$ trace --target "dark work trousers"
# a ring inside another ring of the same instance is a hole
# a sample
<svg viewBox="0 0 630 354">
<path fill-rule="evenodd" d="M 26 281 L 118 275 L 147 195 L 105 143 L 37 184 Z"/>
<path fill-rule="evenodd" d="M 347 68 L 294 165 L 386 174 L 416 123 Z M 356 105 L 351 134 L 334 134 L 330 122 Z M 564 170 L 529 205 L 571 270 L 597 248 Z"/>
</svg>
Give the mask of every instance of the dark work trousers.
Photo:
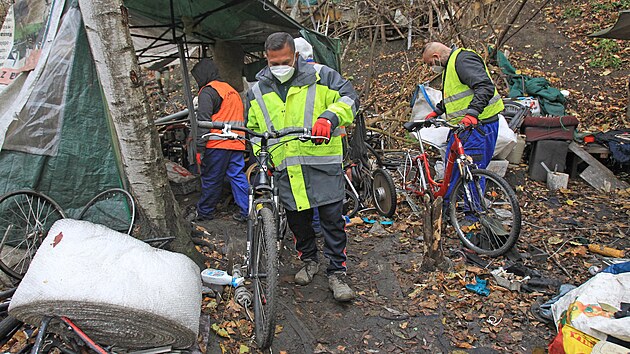
<svg viewBox="0 0 630 354">
<path fill-rule="evenodd" d="M 329 275 L 335 272 L 346 272 L 346 252 L 347 236 L 344 230 L 345 224 L 342 214 L 343 201 L 318 206 L 321 226 L 325 242 L 323 251 L 324 255 L 329 261 L 327 273 Z M 299 258 L 303 261 L 308 260 L 317 260 L 317 249 L 315 233 L 312 226 L 313 216 L 313 208 L 301 211 L 287 211 L 287 217 L 289 226 L 295 237 L 295 243 Z"/>
<path fill-rule="evenodd" d="M 485 169 L 491 161 L 494 151 L 498 135 L 498 120 L 494 122 L 480 125 L 481 129 L 485 135 L 480 134 L 477 130 L 468 131 L 460 134 L 460 140 L 462 140 L 464 151 L 471 157 L 478 168 Z M 452 172 L 450 183 L 444 201 L 444 206 L 448 205 L 449 198 L 456 184 L 460 177 L 459 169 L 454 165 Z M 444 162 L 448 160 L 451 146 L 453 143 L 453 138 L 451 133 L 448 143 Z"/>
<path fill-rule="evenodd" d="M 206 149 L 202 160 L 201 175 L 202 191 L 197 207 L 198 216 L 211 216 L 221 196 L 225 176 L 229 180 L 231 187 L 234 199 L 239 208 L 242 215 L 248 216 L 248 183 L 243 170 L 244 166 L 244 158 L 243 151 L 219 149 Z"/>
</svg>

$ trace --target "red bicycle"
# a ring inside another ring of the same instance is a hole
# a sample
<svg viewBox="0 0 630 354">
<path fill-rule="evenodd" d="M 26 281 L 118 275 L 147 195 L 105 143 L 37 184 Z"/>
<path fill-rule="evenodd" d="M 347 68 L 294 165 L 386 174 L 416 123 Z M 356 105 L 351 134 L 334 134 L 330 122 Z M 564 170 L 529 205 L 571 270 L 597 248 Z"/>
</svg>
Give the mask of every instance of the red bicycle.
<svg viewBox="0 0 630 354">
<path fill-rule="evenodd" d="M 465 153 L 461 139 L 464 134 L 468 134 L 476 127 L 450 124 L 445 119 L 437 119 L 431 123 L 436 126 L 450 127 L 454 142 L 451 147 L 444 171 L 444 176 L 441 181 L 433 178 L 429 160 L 420 131 L 425 125 L 425 121 L 410 122 L 403 124 L 406 130 L 415 134 L 419 141 L 420 153 L 414 156 L 407 151 L 403 167 L 403 189 L 412 195 L 423 196 L 428 193 L 431 198 L 444 197 L 449 187 L 454 168 L 459 169 L 460 177 L 452 191 L 448 205 L 447 217 L 464 246 L 480 254 L 491 256 L 499 256 L 509 251 L 517 242 L 521 227 L 521 211 L 514 191 L 505 180 L 496 174 L 485 169 L 478 169 L 470 156 Z"/>
</svg>

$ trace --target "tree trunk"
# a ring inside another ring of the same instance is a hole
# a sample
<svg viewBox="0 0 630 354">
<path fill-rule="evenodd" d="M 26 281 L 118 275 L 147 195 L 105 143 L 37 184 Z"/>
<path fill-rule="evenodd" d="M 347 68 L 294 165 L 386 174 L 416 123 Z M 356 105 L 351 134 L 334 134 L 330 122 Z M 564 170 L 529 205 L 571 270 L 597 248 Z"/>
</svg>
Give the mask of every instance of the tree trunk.
<svg viewBox="0 0 630 354">
<path fill-rule="evenodd" d="M 445 257 L 442 250 L 441 234 L 442 216 L 442 208 L 443 202 L 442 197 L 438 197 L 432 203 L 428 194 L 425 194 L 423 198 L 424 211 L 423 234 L 423 241 L 424 253 L 422 261 L 421 268 L 426 271 L 433 271 L 437 268 L 441 270 L 448 270 L 451 266 L 450 260 Z"/>
<path fill-rule="evenodd" d="M 153 236 L 176 236 L 172 246 L 175 251 L 186 255 L 203 267 L 202 255 L 195 249 L 190 234 L 190 227 L 183 218 L 179 207 L 169 186 L 157 132 L 153 123 L 153 118 L 149 111 L 143 85 L 140 79 L 140 71 L 128 27 L 127 11 L 120 0 L 79 0 L 91 51 L 94 58 L 99 79 L 116 135 L 124 172 L 128 180 L 130 189 L 138 204 L 139 211 L 146 220 Z"/>
</svg>

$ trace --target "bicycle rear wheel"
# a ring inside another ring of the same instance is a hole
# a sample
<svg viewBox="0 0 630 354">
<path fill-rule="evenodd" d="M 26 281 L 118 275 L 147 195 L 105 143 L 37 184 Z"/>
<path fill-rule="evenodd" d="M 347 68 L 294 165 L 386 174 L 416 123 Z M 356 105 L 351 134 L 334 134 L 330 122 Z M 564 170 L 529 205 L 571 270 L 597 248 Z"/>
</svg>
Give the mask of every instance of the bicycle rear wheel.
<svg viewBox="0 0 630 354">
<path fill-rule="evenodd" d="M 515 193 L 504 179 L 489 171 L 481 169 L 471 170 L 472 179 L 464 181 L 464 178 L 460 178 L 450 198 L 450 221 L 458 236 L 466 247 L 480 254 L 496 257 L 506 253 L 514 246 L 518 239 L 521 227 L 521 211 Z"/>
<path fill-rule="evenodd" d="M 372 174 L 372 182 L 371 189 L 374 205 L 378 213 L 385 217 L 389 218 L 393 216 L 396 210 L 397 200 L 396 189 L 392 177 L 386 170 L 380 169 L 376 169 Z"/>
<path fill-rule="evenodd" d="M 4 195 L 0 199 L 0 268 L 7 274 L 17 279 L 21 279 L 26 272 L 35 253 L 54 222 L 65 217 L 61 207 L 52 199 L 37 192 L 26 190 L 21 190 Z"/>
<path fill-rule="evenodd" d="M 84 220 L 103 225 L 120 232 L 131 234 L 135 217 L 135 204 L 131 195 L 125 190 L 118 188 L 112 188 L 100 193 L 87 203 L 77 218 L 79 220 Z"/>
<path fill-rule="evenodd" d="M 263 207 L 258 213 L 258 218 L 257 223 L 254 229 L 255 234 L 252 254 L 254 295 L 253 302 L 254 307 L 255 339 L 258 346 L 262 349 L 266 349 L 270 347 L 272 343 L 275 330 L 275 314 L 277 302 L 276 290 L 278 275 L 277 231 L 273 211 L 267 207 Z"/>
</svg>

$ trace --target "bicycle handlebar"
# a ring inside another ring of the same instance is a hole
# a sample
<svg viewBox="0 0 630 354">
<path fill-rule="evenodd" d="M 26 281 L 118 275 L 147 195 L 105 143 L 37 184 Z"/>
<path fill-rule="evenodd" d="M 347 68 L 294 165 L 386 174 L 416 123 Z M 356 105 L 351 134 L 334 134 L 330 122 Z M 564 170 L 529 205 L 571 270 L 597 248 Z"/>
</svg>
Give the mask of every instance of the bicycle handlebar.
<svg viewBox="0 0 630 354">
<path fill-rule="evenodd" d="M 436 118 L 428 121 L 424 120 L 420 121 L 408 122 L 404 124 L 404 128 L 410 132 L 416 131 L 419 127 L 424 127 L 426 123 L 430 123 L 438 127 L 441 126 L 445 126 L 453 130 L 457 133 L 460 133 L 466 130 L 470 130 L 475 129 L 481 134 L 485 136 L 485 133 L 480 129 L 479 124 L 466 126 L 463 124 L 451 124 L 446 120 L 442 118 Z"/>
<path fill-rule="evenodd" d="M 286 128 L 276 131 L 268 131 L 261 133 L 259 133 L 245 127 L 237 127 L 221 122 L 198 122 L 198 126 L 202 128 L 217 129 L 223 130 L 221 133 L 211 133 L 203 135 L 205 136 L 216 136 L 231 139 L 242 139 L 244 138 L 232 132 L 232 130 L 244 132 L 252 136 L 267 139 L 275 139 L 294 134 L 301 134 L 295 138 L 304 141 L 314 139 L 320 139 L 329 140 L 331 139 L 323 136 L 315 136 L 311 135 L 309 129 L 305 128 L 298 128 L 296 127 Z"/>
</svg>

